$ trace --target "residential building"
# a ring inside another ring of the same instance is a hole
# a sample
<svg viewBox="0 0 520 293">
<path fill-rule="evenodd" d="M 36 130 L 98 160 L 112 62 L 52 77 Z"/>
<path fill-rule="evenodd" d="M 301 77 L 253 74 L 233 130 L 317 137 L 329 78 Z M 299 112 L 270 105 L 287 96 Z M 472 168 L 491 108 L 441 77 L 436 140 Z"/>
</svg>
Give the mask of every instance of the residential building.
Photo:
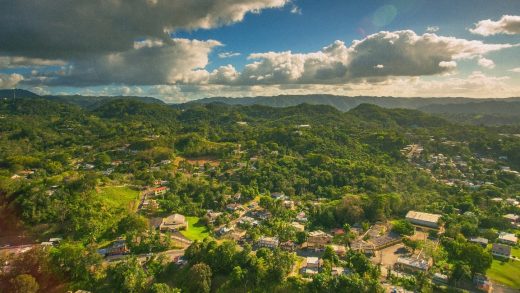
<svg viewBox="0 0 520 293">
<path fill-rule="evenodd" d="M 264 237 L 266 236 L 262 237 L 258 240 L 257 245 L 260 247 L 265 247 L 273 249 L 279 246 L 279 242 L 278 238 L 274 237 Z"/>
<path fill-rule="evenodd" d="M 308 248 L 318 249 L 322 249 L 327 245 L 331 243 L 333 236 L 324 232 L 320 230 L 316 230 L 318 231 L 314 231 L 310 232 L 307 240 L 307 244 Z"/>
<path fill-rule="evenodd" d="M 306 267 L 309 268 L 319 268 L 320 266 L 320 259 L 317 257 L 307 257 L 306 260 Z"/>
<path fill-rule="evenodd" d="M 304 225 L 297 222 L 292 222 L 291 225 L 296 230 L 300 232 L 301 232 L 305 231 L 305 227 Z"/>
<path fill-rule="evenodd" d="M 498 243 L 494 243 L 496 244 L 493 244 L 492 249 L 491 251 L 493 256 L 501 258 L 510 258 L 511 254 L 511 248 L 510 246 Z"/>
<path fill-rule="evenodd" d="M 181 230 L 188 229 L 188 223 L 183 215 L 178 214 L 174 214 L 162 219 L 162 223 L 160 225 L 160 230 L 163 231 L 177 231 Z"/>
<path fill-rule="evenodd" d="M 155 188 L 154 189 L 154 195 L 156 196 L 163 195 L 169 191 L 169 188 L 164 186 L 159 187 Z"/>
<path fill-rule="evenodd" d="M 430 263 L 426 260 L 418 258 L 399 257 L 396 262 L 395 265 L 396 269 L 398 269 L 407 272 L 424 272 L 428 271 L 430 267 Z"/>
<path fill-rule="evenodd" d="M 492 284 L 490 280 L 485 276 L 481 274 L 476 274 L 473 279 L 473 282 L 474 284 L 477 288 L 478 289 L 485 292 L 491 292 L 492 288 Z"/>
<path fill-rule="evenodd" d="M 474 238 L 470 238 L 469 241 L 470 242 L 481 245 L 482 247 L 486 248 L 489 242 L 489 240 L 485 238 L 481 237 L 472 237 Z"/>
<path fill-rule="evenodd" d="M 443 274 L 437 273 L 435 273 L 432 278 L 432 281 L 435 283 L 443 285 L 447 285 L 448 283 L 448 276 Z"/>
<path fill-rule="evenodd" d="M 292 241 L 287 241 L 280 244 L 280 248 L 286 251 L 295 251 L 297 247 L 297 245 Z"/>
<path fill-rule="evenodd" d="M 506 214 L 508 215 L 504 215 L 503 218 L 507 220 L 508 222 L 515 223 L 520 221 L 520 216 L 513 214 Z"/>
<path fill-rule="evenodd" d="M 499 233 L 498 242 L 514 246 L 516 245 L 518 241 L 518 236 L 517 238 L 515 234 L 505 232 L 501 232 Z"/>
<path fill-rule="evenodd" d="M 436 229 L 440 228 L 439 227 L 439 221 L 442 215 L 421 212 L 413 211 L 409 211 L 406 216 L 406 219 L 413 224 L 418 226 Z"/>
<path fill-rule="evenodd" d="M 271 192 L 271 197 L 276 200 L 284 200 L 286 197 L 284 193 L 282 192 L 273 192 L 272 194 Z"/>
<path fill-rule="evenodd" d="M 330 245 L 331 247 L 338 256 L 342 256 L 346 255 L 346 251 L 347 251 L 346 247 L 342 245 Z"/>
</svg>

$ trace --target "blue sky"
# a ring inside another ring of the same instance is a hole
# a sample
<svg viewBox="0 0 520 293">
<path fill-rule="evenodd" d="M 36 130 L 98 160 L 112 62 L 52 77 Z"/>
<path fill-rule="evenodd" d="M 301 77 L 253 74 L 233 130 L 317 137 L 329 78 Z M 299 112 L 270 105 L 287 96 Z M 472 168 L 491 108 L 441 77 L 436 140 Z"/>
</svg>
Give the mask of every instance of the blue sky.
<svg viewBox="0 0 520 293">
<path fill-rule="evenodd" d="M 100 10 L 102 0 L 93 0 L 92 5 L 71 3 L 65 0 L 27 0 L 21 0 L 4 8 L 6 31 L 0 34 L 0 87 L 19 87 L 50 94 L 73 93 L 100 95 L 150 95 L 176 102 L 211 96 L 238 96 L 288 94 L 333 93 L 345 95 L 366 95 L 504 97 L 520 95 L 520 16 L 520 1 L 461 0 L 457 1 L 396 0 L 392 1 L 298 0 L 215 1 L 145 0 L 110 7 L 110 14 Z M 21 8 L 34 4 L 34 11 L 29 15 Z M 55 30 L 69 25 L 77 30 Z M 65 15 L 72 10 L 82 12 L 77 15 Z M 234 54 L 228 58 L 220 58 L 223 53 Z"/>
</svg>

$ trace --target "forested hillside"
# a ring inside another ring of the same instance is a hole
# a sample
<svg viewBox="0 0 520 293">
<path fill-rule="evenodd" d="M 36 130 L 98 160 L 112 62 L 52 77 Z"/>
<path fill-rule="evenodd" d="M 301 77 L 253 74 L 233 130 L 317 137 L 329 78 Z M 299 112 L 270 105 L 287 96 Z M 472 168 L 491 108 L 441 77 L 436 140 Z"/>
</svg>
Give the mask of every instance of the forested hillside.
<svg viewBox="0 0 520 293">
<path fill-rule="evenodd" d="M 380 270 L 363 255 L 352 251 L 340 262 L 331 257 L 331 262 L 349 269 L 353 273 L 339 278 L 321 282 L 322 274 L 306 283 L 291 273 L 296 256 L 280 250 L 254 249 L 247 243 L 240 247 L 234 242 L 196 242 L 185 251 L 187 267 L 159 258 L 161 252 L 179 249 L 166 235 L 148 227 L 154 220 L 175 213 L 189 217 L 194 230 L 183 235 L 191 241 L 218 236 L 222 228 L 236 223 L 239 212 L 229 212 L 230 206 L 257 204 L 267 216 L 260 224 L 244 229 L 245 241 L 255 241 L 263 235 L 300 243 L 308 236 L 289 227 L 298 210 L 284 209 L 282 203 L 271 198 L 276 192 L 295 202 L 308 219 L 306 230 L 329 230 L 353 226 L 360 227 L 401 218 L 410 210 L 422 210 L 445 215 L 447 234 L 451 240 L 479 235 L 479 229 L 506 229 L 501 217 L 502 209 L 487 207 L 491 197 L 507 198 L 517 196 L 520 191 L 520 177 L 510 170 L 520 170 L 520 129 L 460 125 L 416 110 L 386 109 L 374 105 L 362 104 L 346 113 L 329 106 L 305 104 L 283 108 L 274 108 L 260 105 L 236 106 L 221 104 L 191 104 L 180 107 L 129 100 L 108 101 L 93 109 L 50 99 L 27 98 L 0 101 L 0 241 L 13 235 L 24 235 L 38 242 L 57 236 L 64 239 L 60 245 L 25 256 L 41 266 L 37 271 L 15 263 L 8 273 L 2 274 L 0 291 L 10 289 L 8 281 L 20 274 L 31 274 L 46 293 L 63 286 L 100 292 L 143 292 L 173 287 L 196 293 L 208 281 L 213 291 L 238 292 L 244 286 L 266 292 L 270 288 L 287 292 L 314 292 L 344 288 L 358 292 L 377 292 L 382 290 L 377 280 Z M 122 239 L 130 249 L 131 259 L 107 266 L 97 252 Z M 462 173 L 448 165 L 430 164 L 432 157 L 441 153 L 457 161 L 464 160 L 471 171 Z M 148 209 L 142 208 L 147 190 L 160 184 L 168 191 L 154 199 L 158 206 Z M 410 144 L 420 144 L 424 150 L 414 161 L 402 151 Z M 447 267 L 438 268 L 448 273 L 461 255 L 442 258 Z M 144 253 L 159 253 L 144 262 L 145 270 L 138 264 Z M 218 220 L 209 221 L 207 214 L 211 211 L 220 212 Z M 484 272 L 487 266 L 468 268 L 474 272 Z M 341 237 L 334 240 L 349 244 L 353 239 Z M 458 215 L 465 212 L 474 213 L 470 220 Z M 191 278 L 198 279 L 197 284 L 186 282 Z"/>
</svg>

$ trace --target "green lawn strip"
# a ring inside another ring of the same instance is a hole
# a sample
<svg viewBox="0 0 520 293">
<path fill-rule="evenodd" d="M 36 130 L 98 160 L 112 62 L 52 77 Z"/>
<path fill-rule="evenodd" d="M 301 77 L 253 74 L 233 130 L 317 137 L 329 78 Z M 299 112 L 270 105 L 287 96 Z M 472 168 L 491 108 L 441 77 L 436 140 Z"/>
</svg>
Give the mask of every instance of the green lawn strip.
<svg viewBox="0 0 520 293">
<path fill-rule="evenodd" d="M 504 262 L 494 259 L 491 268 L 487 272 L 488 277 L 493 281 L 516 289 L 520 289 L 520 261 L 513 261 L 511 260 L 507 262 Z"/>
<path fill-rule="evenodd" d="M 512 255 L 515 256 L 520 259 L 520 248 L 512 248 Z"/>
<path fill-rule="evenodd" d="M 200 218 L 196 217 L 187 217 L 188 225 L 188 229 L 180 232 L 184 235 L 184 236 L 190 240 L 194 241 L 197 240 L 202 240 L 207 237 L 209 236 L 209 230 L 200 220 Z"/>
</svg>

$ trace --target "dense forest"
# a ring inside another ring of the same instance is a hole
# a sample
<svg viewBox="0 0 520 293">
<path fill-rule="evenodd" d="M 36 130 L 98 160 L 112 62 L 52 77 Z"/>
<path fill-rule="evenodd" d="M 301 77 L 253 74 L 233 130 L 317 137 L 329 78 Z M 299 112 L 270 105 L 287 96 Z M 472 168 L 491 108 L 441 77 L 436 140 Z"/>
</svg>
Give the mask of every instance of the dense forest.
<svg viewBox="0 0 520 293">
<path fill-rule="evenodd" d="M 250 245 L 208 238 L 195 241 L 185 252 L 186 265 L 180 266 L 155 254 L 143 262 L 137 256 L 143 253 L 158 253 L 175 247 L 148 226 L 152 217 L 178 213 L 204 220 L 207 210 L 225 212 L 231 203 L 245 204 L 257 198 L 261 207 L 273 215 L 258 226 L 247 228 L 247 238 L 258 239 L 260 235 L 275 236 L 284 241 L 300 242 L 307 236 L 286 227 L 297 214 L 269 196 L 276 191 L 301 204 L 307 213 L 309 230 L 327 230 L 401 219 L 410 209 L 442 214 L 446 227 L 446 239 L 442 240 L 443 270 L 456 280 L 485 271 L 491 263 L 483 251 L 467 244 L 466 238 L 509 228 L 501 219 L 503 212 L 518 213 L 518 207 L 490 206 L 490 199 L 517 197 L 520 192 L 520 178 L 512 170 L 520 170 L 520 125 L 499 126 L 465 125 L 416 110 L 383 108 L 363 103 L 345 113 L 331 106 L 302 104 L 283 108 L 255 105 L 198 104 L 170 105 L 135 99 L 120 99 L 91 103 L 66 103 L 60 100 L 33 98 L 0 100 L 0 238 L 23 234 L 37 242 L 58 236 L 64 241 L 49 249 L 37 248 L 1 264 L 9 263 L 9 270 L 0 269 L 0 291 L 19 290 L 25 286 L 38 286 L 42 292 L 61 292 L 65 288 L 90 290 L 97 292 L 266 292 L 383 292 L 377 278 L 382 270 L 361 253 L 350 251 L 340 259 L 331 252 L 323 257 L 329 267 L 340 265 L 353 273 L 333 278 L 329 269 L 306 281 L 292 274 L 295 255 L 279 249 L 253 249 Z M 165 181 L 169 191 L 157 199 L 158 207 L 150 212 L 137 212 L 136 199 L 122 200 L 123 195 L 110 195 L 106 190 L 120 188 L 138 194 L 158 180 Z M 122 237 L 131 248 L 131 255 L 122 261 L 107 265 L 97 251 Z M 450 157 L 462 157 L 472 175 L 436 166 L 427 171 L 423 167 L 429 158 L 440 153 Z M 412 160 L 403 155 L 403 148 L 413 143 L 425 148 L 421 156 Z M 226 212 L 213 223 L 204 222 L 209 229 L 234 220 L 235 214 Z M 431 288 L 418 277 L 407 286 L 419 290 Z M 475 188 L 459 184 L 446 184 L 445 179 L 454 179 L 480 186 Z M 239 201 L 232 197 L 240 193 Z"/>
</svg>

